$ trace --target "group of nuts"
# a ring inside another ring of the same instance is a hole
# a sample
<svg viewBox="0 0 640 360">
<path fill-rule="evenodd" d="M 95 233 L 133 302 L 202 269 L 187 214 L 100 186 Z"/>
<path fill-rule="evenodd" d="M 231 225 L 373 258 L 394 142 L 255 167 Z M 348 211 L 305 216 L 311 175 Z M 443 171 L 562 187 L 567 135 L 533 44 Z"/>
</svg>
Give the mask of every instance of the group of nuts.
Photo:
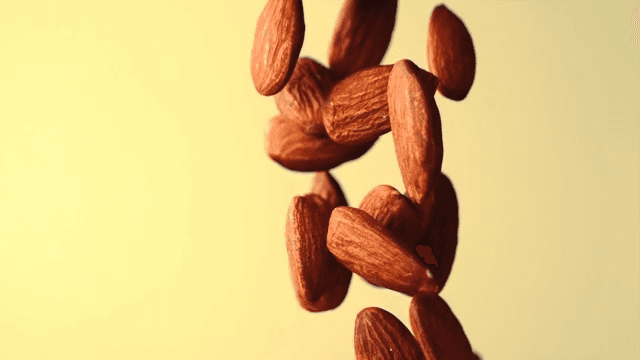
<svg viewBox="0 0 640 360">
<path fill-rule="evenodd" d="M 356 316 L 354 342 L 357 359 L 390 359 L 465 360 L 479 359 L 452 310 L 439 295 L 451 272 L 458 240 L 458 202 L 451 180 L 442 173 L 443 145 L 440 114 L 434 98 L 436 91 L 448 99 L 459 101 L 467 96 L 475 78 L 476 56 L 470 35 L 463 21 L 442 4 L 435 7 L 430 18 L 426 52 L 429 72 L 405 58 L 392 65 L 379 65 L 390 43 L 396 19 L 398 0 L 345 0 L 337 22 L 329 51 L 328 68 L 311 58 L 299 58 L 305 32 L 302 0 L 269 0 L 258 19 L 251 58 L 251 73 L 256 90 L 263 96 L 274 96 L 280 114 L 271 119 L 267 140 L 269 157 L 288 170 L 315 173 L 310 194 L 294 197 L 287 214 L 286 235 L 291 277 L 298 303 L 309 312 L 334 310 L 346 298 L 353 272 L 369 283 L 411 296 L 410 323 L 413 333 L 391 313 L 376 307 L 365 308 Z M 365 154 L 381 135 L 392 132 L 397 157 L 406 191 L 404 195 L 389 185 L 376 186 L 363 200 L 358 208 L 349 207 L 339 184 L 328 171 Z"/>
</svg>

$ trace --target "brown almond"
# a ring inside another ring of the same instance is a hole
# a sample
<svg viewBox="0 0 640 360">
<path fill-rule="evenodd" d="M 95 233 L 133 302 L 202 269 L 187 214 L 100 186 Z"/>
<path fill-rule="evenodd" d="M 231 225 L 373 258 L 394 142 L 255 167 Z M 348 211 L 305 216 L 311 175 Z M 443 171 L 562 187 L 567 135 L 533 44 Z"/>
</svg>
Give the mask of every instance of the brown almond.
<svg viewBox="0 0 640 360">
<path fill-rule="evenodd" d="M 326 136 L 326 133 L 320 111 L 334 83 L 331 74 L 327 68 L 313 59 L 307 57 L 303 57 L 298 60 L 292 75 L 286 86 L 274 97 L 276 105 L 282 114 L 289 119 L 299 124 L 307 134 L 314 135 L 322 134 Z"/>
<path fill-rule="evenodd" d="M 406 191 L 406 196 L 419 206 L 424 204 L 430 192 L 441 169 L 443 158 L 443 145 L 440 115 L 433 95 L 438 82 L 437 78 L 421 69 L 409 60 L 399 60 L 393 67 L 389 80 L 388 98 L 391 128 L 398 161 Z"/>
<path fill-rule="evenodd" d="M 332 169 L 344 163 L 358 158 L 365 154 L 373 145 L 375 141 L 364 144 L 354 145 L 345 145 L 339 144 L 327 137 L 323 137 L 306 134 L 300 126 L 279 114 L 270 120 L 269 130 L 267 142 L 267 151 L 270 158 L 289 170 L 305 172 L 324 171 Z"/>
<path fill-rule="evenodd" d="M 446 302 L 439 296 L 435 294 L 428 295 L 419 295 L 412 298 L 410 308 L 410 324 L 414 335 L 421 347 L 426 358 L 430 360 L 468 360 L 472 359 L 473 354 L 471 346 L 460 323 Z"/>
<path fill-rule="evenodd" d="M 332 209 L 339 206 L 348 206 L 347 200 L 337 180 L 331 175 L 329 171 L 320 171 L 316 172 L 312 180 L 312 187 L 311 192 L 319 195 L 329 203 Z"/>
<path fill-rule="evenodd" d="M 387 185 L 379 185 L 367 194 L 360 204 L 359 208 L 369 214 L 396 237 L 406 249 L 413 250 L 419 240 L 420 220 L 419 212 L 408 198 L 391 186 Z"/>
<path fill-rule="evenodd" d="M 305 33 L 305 27 L 302 0 L 269 0 L 257 21 L 251 57 L 251 72 L 254 85 L 257 91 L 264 96 L 274 95 L 282 90 L 290 78 L 293 72 L 302 47 Z"/>
<path fill-rule="evenodd" d="M 429 264 L 428 265 L 441 292 L 450 276 L 455 257 L 458 241 L 459 215 L 458 202 L 455 190 L 451 181 L 445 174 L 440 174 L 434 189 L 430 195 L 427 206 L 431 209 L 425 233 L 420 239 L 415 251 L 419 251 L 418 247 L 423 246 L 430 246 L 438 263 L 437 265 Z"/>
<path fill-rule="evenodd" d="M 310 307 L 315 311 L 320 303 L 329 303 L 328 299 L 335 290 L 327 291 L 328 287 L 334 282 L 341 271 L 345 276 L 348 271 L 345 267 L 338 263 L 332 254 L 328 251 L 326 243 L 329 217 L 332 209 L 328 203 L 321 197 L 315 194 L 294 197 L 288 213 L 286 227 L 286 245 L 289 259 L 291 279 L 299 302 L 305 308 Z M 329 310 L 325 308 L 319 311 Z"/>
<path fill-rule="evenodd" d="M 409 251 L 400 245 L 400 241 L 396 238 L 377 221 L 364 211 L 359 209 L 347 207 L 339 207 L 334 209 L 330 217 L 327 241 L 327 245 L 331 253 L 348 269 L 364 278 L 367 282 L 412 296 L 419 293 L 433 293 L 438 290 L 425 263 L 413 252 Z"/>
<path fill-rule="evenodd" d="M 375 307 L 370 307 L 364 309 L 358 313 L 355 323 L 354 339 L 356 356 L 356 360 L 426 360 L 418 343 L 407 327 L 397 318 L 392 314 L 385 310 Z"/>
<path fill-rule="evenodd" d="M 380 64 L 388 48 L 395 25 L 397 8 L 397 0 L 346 0 L 341 9 L 334 30 L 328 57 L 331 71 L 341 78 L 366 68 Z"/>
<path fill-rule="evenodd" d="M 440 79 L 438 90 L 442 95 L 452 100 L 458 101 L 462 100 L 467 96 L 474 81 L 476 66 L 476 57 L 473 43 L 470 33 L 462 20 L 445 6 L 442 4 L 435 7 L 430 18 L 427 46 L 427 61 L 431 72 Z"/>
<path fill-rule="evenodd" d="M 391 127 L 389 120 L 389 109 L 387 97 L 387 86 L 393 65 L 379 65 L 356 72 L 337 83 L 328 96 L 327 101 L 322 111 L 323 119 L 326 131 L 331 139 L 340 144 L 353 145 L 374 141 L 380 136 L 390 131 Z"/>
</svg>

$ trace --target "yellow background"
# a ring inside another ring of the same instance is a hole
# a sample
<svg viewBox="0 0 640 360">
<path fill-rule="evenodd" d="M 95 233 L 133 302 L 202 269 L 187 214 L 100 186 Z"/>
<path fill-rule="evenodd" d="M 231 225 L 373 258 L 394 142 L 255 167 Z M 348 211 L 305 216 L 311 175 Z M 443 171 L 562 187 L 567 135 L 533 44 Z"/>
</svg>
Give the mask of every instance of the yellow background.
<svg viewBox="0 0 640 360">
<path fill-rule="evenodd" d="M 285 215 L 292 197 L 309 191 L 311 174 L 290 172 L 268 160 L 263 148 L 267 120 L 278 112 L 272 99 L 259 96 L 251 83 L 249 60 L 255 24 L 265 0 L 239 1 L 93 1 L 3 1 L 0 7 L 0 359 L 354 359 L 353 326 L 356 314 L 364 307 L 381 306 L 408 324 L 408 296 L 371 287 L 355 276 L 345 302 L 333 312 L 310 314 L 297 305 L 289 277 L 284 235 Z M 486 359 L 640 359 L 640 102 L 639 47 L 633 47 L 632 8 L 638 8 L 638 1 L 451 1 L 446 4 L 466 22 L 475 43 L 478 62 L 475 83 L 467 99 L 457 103 L 436 95 L 442 118 L 445 149 L 443 170 L 452 178 L 460 203 L 460 241 L 452 275 L 442 294 L 461 321 L 472 344 Z M 388 133 L 366 155 L 333 171 L 354 206 L 376 185 L 389 184 L 404 192 L 391 137 Z M 384 64 L 407 58 L 426 68 L 425 47 L 428 18 L 436 2 L 400 0 L 396 29 Z M 305 0 L 306 37 L 302 53 L 326 64 L 328 44 L 341 0 Z"/>
</svg>

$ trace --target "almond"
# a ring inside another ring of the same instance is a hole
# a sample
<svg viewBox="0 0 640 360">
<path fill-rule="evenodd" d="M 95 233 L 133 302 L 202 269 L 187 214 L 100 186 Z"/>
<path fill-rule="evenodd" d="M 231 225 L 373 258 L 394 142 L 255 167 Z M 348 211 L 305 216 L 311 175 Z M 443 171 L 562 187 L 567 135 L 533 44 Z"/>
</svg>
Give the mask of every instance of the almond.
<svg viewBox="0 0 640 360">
<path fill-rule="evenodd" d="M 430 246 L 439 265 L 428 264 L 441 292 L 450 275 L 455 258 L 458 241 L 459 213 L 458 204 L 456 193 L 451 180 L 444 174 L 440 174 L 434 189 L 431 193 L 428 201 L 430 210 L 431 209 L 425 233 L 418 242 L 418 247 L 423 246 Z"/>
<path fill-rule="evenodd" d="M 305 57 L 298 60 L 292 75 L 284 89 L 274 96 L 278 108 L 284 116 L 300 125 L 307 134 L 316 135 L 326 135 L 326 133 L 320 111 L 333 85 L 333 80 L 331 74 L 328 69 L 316 61 L 309 58 Z"/>
<path fill-rule="evenodd" d="M 349 271 L 337 261 L 333 255 L 328 251 L 326 243 L 329 218 L 332 208 L 321 196 L 314 194 L 307 195 L 294 197 L 288 213 L 286 227 L 286 245 L 289 259 L 291 278 L 299 303 L 306 308 L 318 309 L 319 302 L 334 304 L 328 298 L 332 297 L 327 295 L 323 301 L 322 299 L 325 294 L 331 295 L 336 290 L 326 291 L 330 285 L 335 285 L 340 271 L 350 279 Z M 337 307 L 344 297 L 344 295 L 336 305 Z M 319 311 L 329 310 L 328 308 L 324 308 Z"/>
<path fill-rule="evenodd" d="M 347 200 L 337 180 L 331 175 L 329 171 L 320 171 L 315 173 L 312 182 L 312 187 L 311 192 L 319 195 L 329 203 L 332 209 L 339 206 L 348 206 Z"/>
<path fill-rule="evenodd" d="M 473 42 L 470 34 L 462 20 L 445 6 L 442 4 L 434 8 L 430 18 L 427 48 L 427 60 L 430 71 L 438 77 L 440 81 L 438 91 L 444 96 L 452 100 L 461 101 L 467 96 L 474 81 L 476 66 L 476 57 Z"/>
<path fill-rule="evenodd" d="M 364 144 L 354 145 L 345 145 L 339 144 L 327 137 L 314 136 L 306 134 L 300 126 L 279 114 L 270 120 L 267 144 L 267 151 L 270 158 L 289 170 L 306 172 L 330 170 L 344 163 L 358 158 L 366 153 L 373 145 L 375 141 Z"/>
<path fill-rule="evenodd" d="M 305 33 L 305 27 L 302 0 L 269 0 L 257 21 L 251 57 L 251 72 L 254 85 L 257 91 L 264 96 L 274 95 L 282 90 L 291 77 L 302 47 Z"/>
<path fill-rule="evenodd" d="M 333 210 L 330 218 L 327 239 L 327 245 L 331 253 L 348 269 L 364 278 L 367 282 L 412 296 L 418 293 L 433 293 L 438 290 L 425 263 L 413 252 L 409 251 L 400 245 L 400 241 L 396 238 L 377 221 L 364 211 L 359 209 L 347 207 L 338 207 Z"/>
<path fill-rule="evenodd" d="M 397 0 L 346 0 L 342 7 L 336 23 L 329 51 L 329 65 L 332 72 L 341 78 L 363 69 L 379 64 L 387 51 L 395 25 L 397 8 Z"/>
<path fill-rule="evenodd" d="M 367 194 L 360 204 L 359 208 L 370 215 L 393 234 L 397 239 L 401 241 L 400 244 L 408 250 L 413 250 L 419 240 L 420 220 L 419 213 L 410 200 L 394 188 L 388 185 L 379 185 Z"/>
<path fill-rule="evenodd" d="M 374 307 L 370 307 L 364 309 L 358 313 L 355 323 L 355 334 L 354 338 L 356 355 L 356 360 L 426 360 L 423 354 L 419 344 L 406 326 L 392 314 L 380 308 Z"/>
<path fill-rule="evenodd" d="M 416 339 L 420 345 L 426 358 L 430 360 L 468 360 L 472 359 L 474 355 L 470 344 L 459 321 L 445 301 L 440 296 L 433 294 L 428 295 L 419 295 L 412 298 L 410 308 L 410 324 Z"/>
<path fill-rule="evenodd" d="M 406 196 L 419 206 L 424 204 L 430 192 L 441 169 L 443 158 L 443 145 L 440 115 L 433 95 L 438 82 L 436 77 L 419 68 L 409 60 L 399 60 L 393 67 L 389 80 L 388 97 L 391 128 L 398 161 L 406 190 Z"/>
<path fill-rule="evenodd" d="M 330 93 L 322 111 L 324 124 L 329 137 L 339 144 L 354 145 L 374 141 L 380 136 L 390 131 L 391 127 L 389 120 L 389 109 L 387 97 L 387 86 L 393 65 L 380 65 L 358 71 L 337 83 Z"/>
</svg>

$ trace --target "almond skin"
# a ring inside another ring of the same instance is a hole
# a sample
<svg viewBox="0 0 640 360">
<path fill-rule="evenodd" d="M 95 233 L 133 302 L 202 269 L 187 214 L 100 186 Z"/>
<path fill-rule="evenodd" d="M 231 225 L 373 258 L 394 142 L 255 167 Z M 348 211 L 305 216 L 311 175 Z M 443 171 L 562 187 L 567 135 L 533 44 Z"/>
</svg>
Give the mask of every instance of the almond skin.
<svg viewBox="0 0 640 360">
<path fill-rule="evenodd" d="M 294 197 L 288 212 L 286 227 L 286 246 L 289 259 L 291 279 L 300 305 L 311 311 L 321 311 L 330 310 L 329 305 L 339 305 L 347 294 L 345 290 L 340 301 L 336 303 L 335 299 L 336 287 L 340 287 L 339 278 L 347 276 L 350 283 L 350 272 L 336 260 L 334 256 L 328 251 L 326 243 L 328 223 L 332 208 L 323 198 L 315 194 Z M 334 287 L 328 290 L 330 286 Z"/>
<path fill-rule="evenodd" d="M 380 308 L 374 307 L 368 307 L 359 312 L 356 318 L 354 339 L 356 356 L 356 360 L 426 360 L 423 354 L 419 344 L 406 326 L 392 314 Z"/>
<path fill-rule="evenodd" d="M 327 239 L 327 245 L 331 253 L 346 267 L 353 272 L 359 275 L 371 284 L 383 287 L 412 296 L 419 293 L 434 293 L 438 290 L 425 263 L 416 254 L 405 249 L 396 238 L 377 221 L 364 211 L 359 209 L 347 207 L 337 207 L 331 214 Z"/>
<path fill-rule="evenodd" d="M 311 192 L 319 195 L 329 203 L 332 209 L 339 206 L 348 206 L 347 200 L 337 180 L 331 175 L 329 171 L 320 171 L 316 172 L 312 180 L 312 187 Z"/>
<path fill-rule="evenodd" d="M 396 237 L 407 250 L 413 250 L 419 240 L 420 220 L 420 214 L 411 201 L 394 188 L 388 185 L 379 185 L 367 194 L 360 204 L 359 208 L 369 214 Z"/>
<path fill-rule="evenodd" d="M 330 93 L 322 111 L 325 128 L 329 137 L 339 144 L 354 145 L 374 141 L 380 136 L 390 131 L 391 127 L 389 120 L 389 109 L 387 97 L 387 88 L 392 65 L 379 65 L 356 72 L 337 83 Z"/>
<path fill-rule="evenodd" d="M 300 126 L 279 114 L 270 120 L 267 138 L 267 151 L 270 158 L 282 166 L 293 171 L 309 172 L 324 171 L 332 169 L 346 162 L 357 159 L 363 155 L 372 147 L 376 140 L 365 144 L 353 145 L 345 145 L 339 144 L 327 137 L 314 136 L 306 134 Z"/>
<path fill-rule="evenodd" d="M 471 35 L 462 20 L 445 6 L 442 4 L 435 7 L 430 18 L 427 46 L 427 60 L 430 71 L 440 79 L 438 90 L 442 95 L 452 100 L 459 101 L 464 99 L 468 94 L 474 81 L 476 66 L 476 55 Z"/>
<path fill-rule="evenodd" d="M 438 263 L 437 265 L 431 264 L 426 265 L 430 268 L 441 292 L 450 276 L 455 257 L 458 241 L 459 215 L 458 201 L 455 190 L 451 181 L 445 174 L 440 174 L 434 189 L 430 195 L 428 202 L 429 202 L 430 213 L 425 233 L 420 239 L 417 246 L 430 246 Z"/>
<path fill-rule="evenodd" d="M 280 111 L 284 116 L 300 125 L 307 134 L 314 135 L 326 135 L 326 133 L 320 111 L 334 83 L 331 74 L 328 69 L 316 61 L 307 57 L 303 57 L 298 60 L 292 75 L 286 86 L 274 97 L 276 105 Z"/>
<path fill-rule="evenodd" d="M 420 345 L 426 358 L 430 360 L 470 360 L 474 358 L 471 346 L 460 323 L 446 302 L 438 295 L 430 294 L 432 295 L 420 295 L 412 298 L 410 308 L 410 324 L 416 339 Z"/>
<path fill-rule="evenodd" d="M 346 0 L 342 7 L 335 26 L 328 57 L 331 71 L 340 78 L 344 77 L 363 69 L 380 64 L 388 48 L 395 25 L 397 9 L 397 0 Z"/>
<path fill-rule="evenodd" d="M 269 0 L 258 19 L 254 39 L 251 57 L 251 72 L 254 85 L 257 91 L 264 96 L 270 96 L 274 95 L 282 90 L 292 75 L 304 41 L 305 27 L 302 0 Z"/>
<path fill-rule="evenodd" d="M 443 145 L 440 115 L 433 95 L 437 86 L 438 81 L 436 77 L 421 69 L 409 60 L 401 60 L 394 64 L 389 80 L 388 89 L 388 97 L 391 128 L 398 161 L 406 191 L 406 196 L 419 206 L 424 204 L 430 192 L 441 169 L 443 158 Z"/>
</svg>

